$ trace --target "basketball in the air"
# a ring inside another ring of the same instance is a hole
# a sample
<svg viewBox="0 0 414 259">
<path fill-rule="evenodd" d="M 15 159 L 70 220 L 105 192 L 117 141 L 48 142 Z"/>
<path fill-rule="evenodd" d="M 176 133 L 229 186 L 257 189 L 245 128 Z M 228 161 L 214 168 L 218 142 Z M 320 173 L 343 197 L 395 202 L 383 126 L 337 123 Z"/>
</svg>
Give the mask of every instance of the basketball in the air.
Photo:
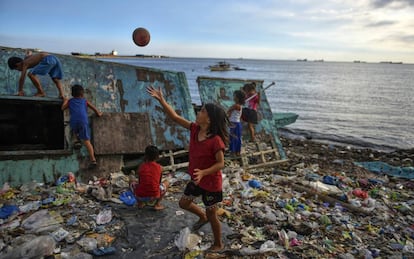
<svg viewBox="0 0 414 259">
<path fill-rule="evenodd" d="M 142 27 L 135 29 L 132 35 L 133 40 L 136 45 L 142 47 L 146 46 L 150 41 L 150 35 L 148 31 L 144 28 L 140 28 Z"/>
</svg>

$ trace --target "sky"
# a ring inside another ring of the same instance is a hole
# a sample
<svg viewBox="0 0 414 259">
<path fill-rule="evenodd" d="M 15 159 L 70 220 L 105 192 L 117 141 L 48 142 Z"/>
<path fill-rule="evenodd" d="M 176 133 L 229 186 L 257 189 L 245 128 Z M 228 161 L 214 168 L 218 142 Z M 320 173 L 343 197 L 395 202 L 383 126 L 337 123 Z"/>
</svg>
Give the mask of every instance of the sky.
<svg viewBox="0 0 414 259">
<path fill-rule="evenodd" d="M 334 61 L 351 61 L 358 60 L 370 62 L 391 61 L 395 62 L 414 63 L 414 0 L 227 0 L 153 0 L 147 1 L 129 0 L 0 0 L 0 46 L 22 48 L 40 49 L 52 53 L 67 54 L 74 52 L 93 54 L 97 52 L 106 53 L 116 50 L 119 55 L 160 55 L 178 57 L 234 58 L 292 60 L 300 59 Z M 150 33 L 152 39 L 146 47 L 138 47 L 132 40 L 132 32 L 139 27 L 146 28 Z"/>
</svg>

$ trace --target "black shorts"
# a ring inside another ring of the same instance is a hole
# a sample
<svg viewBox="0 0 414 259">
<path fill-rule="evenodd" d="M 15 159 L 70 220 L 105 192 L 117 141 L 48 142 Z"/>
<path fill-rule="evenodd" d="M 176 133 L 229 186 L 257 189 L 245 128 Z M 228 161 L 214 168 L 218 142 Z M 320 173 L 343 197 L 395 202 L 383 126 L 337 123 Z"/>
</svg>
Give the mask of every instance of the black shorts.
<svg viewBox="0 0 414 259">
<path fill-rule="evenodd" d="M 242 115 L 241 117 L 243 121 L 250 123 L 257 124 L 258 122 L 258 115 L 256 110 L 244 107 L 242 110 Z"/>
<path fill-rule="evenodd" d="M 188 196 L 192 196 L 196 197 L 201 195 L 202 197 L 203 204 L 207 207 L 209 207 L 223 200 L 223 195 L 221 191 L 219 192 L 209 192 L 203 189 L 191 181 L 187 185 L 184 191 L 184 195 Z"/>
</svg>

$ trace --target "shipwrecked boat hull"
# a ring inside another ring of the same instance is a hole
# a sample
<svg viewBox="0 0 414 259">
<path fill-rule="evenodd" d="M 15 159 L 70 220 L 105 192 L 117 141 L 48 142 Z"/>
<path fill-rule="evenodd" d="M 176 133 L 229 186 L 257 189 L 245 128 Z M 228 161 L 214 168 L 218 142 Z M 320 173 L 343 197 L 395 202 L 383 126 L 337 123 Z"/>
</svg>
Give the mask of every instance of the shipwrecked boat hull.
<svg viewBox="0 0 414 259">
<path fill-rule="evenodd" d="M 56 87 L 48 76 L 41 76 L 40 81 L 48 97 L 33 97 L 35 89 L 29 79 L 25 81 L 24 90 L 27 95 L 23 97 L 15 96 L 20 73 L 9 69 L 6 65 L 0 67 L 0 137 L 0 184 L 8 183 L 13 186 L 34 181 L 48 183 L 72 171 L 80 181 L 87 180 L 89 176 L 106 177 L 111 173 L 120 171 L 143 154 L 146 146 L 150 144 L 158 146 L 160 150 L 169 151 L 167 155 L 174 164 L 174 155 L 184 156 L 181 151 L 188 147 L 189 132 L 168 119 L 159 104 L 145 92 L 149 85 L 163 89 L 165 98 L 179 114 L 193 122 L 196 118 L 186 78 L 183 72 L 168 71 L 134 66 L 66 55 L 54 54 L 61 60 L 64 76 L 62 83 L 65 96 L 69 98 L 72 84 L 79 84 L 85 87 L 85 97 L 104 113 L 103 117 L 90 116 L 92 141 L 99 167 L 88 171 L 89 158 L 85 146 L 78 150 L 74 149 L 69 124 L 69 113 L 61 111 L 61 99 L 55 98 L 58 94 Z M 268 137 L 277 148 L 277 161 L 287 159 L 277 134 L 277 127 L 262 87 L 263 81 L 255 80 L 262 95 L 262 104 L 259 112 L 262 118 L 256 128 L 257 134 Z M 212 92 L 207 86 L 222 86 L 223 82 L 232 89 L 240 88 L 246 81 L 237 79 L 224 81 L 213 78 L 199 78 L 199 89 L 203 102 L 216 101 Z M 0 59 L 4 65 L 11 56 L 24 57 L 26 49 L 0 47 Z M 185 167 L 186 163 L 180 163 L 164 167 L 169 170 Z M 256 155 L 263 157 L 269 151 L 258 151 Z M 220 102 L 225 108 L 229 103 Z"/>
<path fill-rule="evenodd" d="M 69 172 L 78 173 L 77 178 L 82 179 L 81 175 L 108 175 L 112 172 L 120 171 L 123 166 L 125 157 L 132 154 L 142 154 L 148 144 L 156 145 L 162 150 L 175 150 L 188 146 L 189 132 L 185 129 L 178 126 L 166 117 L 158 103 L 146 93 L 146 86 L 161 87 L 168 102 L 183 116 L 191 120 L 195 120 L 195 113 L 193 108 L 186 78 L 183 72 L 164 71 L 156 69 L 139 67 L 65 55 L 54 54 L 61 60 L 64 76 L 62 81 L 65 97 L 71 97 L 71 84 L 81 84 L 85 89 L 85 97 L 104 113 L 103 117 L 91 116 L 91 130 L 92 140 L 99 166 L 92 171 L 86 169 L 89 160 L 85 147 L 78 151 L 73 148 L 69 126 L 69 116 L 67 111 L 63 113 L 60 109 L 61 100 L 57 98 L 58 92 L 52 80 L 47 76 L 40 76 L 41 83 L 48 97 L 42 98 L 32 97 L 36 90 L 29 79 L 25 80 L 24 90 L 27 96 L 23 97 L 14 96 L 17 92 L 18 79 L 21 73 L 9 69 L 6 65 L 0 66 L 0 135 L 4 136 L 0 140 L 0 184 L 8 182 L 11 186 L 33 181 L 44 182 L 52 182 L 60 176 Z M 12 56 L 24 57 L 26 50 L 2 47 L 0 51 L 0 59 L 3 65 Z M 54 138 L 54 144 L 46 143 L 48 138 Z M 50 118 L 54 120 L 46 121 L 42 118 Z"/>
<path fill-rule="evenodd" d="M 274 113 L 273 115 L 273 119 L 275 123 L 275 127 L 277 128 L 281 128 L 294 123 L 297 119 L 299 115 L 295 113 Z"/>
<path fill-rule="evenodd" d="M 297 114 L 291 113 L 285 113 L 273 114 L 265 93 L 263 86 L 263 80 L 251 79 L 215 78 L 217 77 L 198 77 L 197 80 L 201 101 L 204 103 L 212 102 L 217 104 L 227 110 L 234 104 L 233 98 L 227 98 L 223 99 L 222 96 L 233 96 L 234 91 L 239 90 L 247 83 L 256 82 L 256 89 L 260 94 L 261 99 L 258 111 L 259 123 L 255 126 L 257 135 L 260 136 L 261 141 L 273 142 L 278 152 L 278 159 L 283 160 L 287 159 L 285 152 L 279 138 L 277 129 L 295 122 L 298 116 Z M 221 92 L 224 88 L 225 93 Z M 245 136 L 247 135 L 244 127 Z"/>
<path fill-rule="evenodd" d="M 382 175 L 382 174 L 387 175 L 393 177 L 405 179 L 410 179 L 410 180 L 414 179 L 414 167 L 405 167 L 393 166 L 384 162 L 378 161 L 373 161 L 369 162 L 354 162 L 355 165 L 360 166 L 374 173 Z"/>
</svg>

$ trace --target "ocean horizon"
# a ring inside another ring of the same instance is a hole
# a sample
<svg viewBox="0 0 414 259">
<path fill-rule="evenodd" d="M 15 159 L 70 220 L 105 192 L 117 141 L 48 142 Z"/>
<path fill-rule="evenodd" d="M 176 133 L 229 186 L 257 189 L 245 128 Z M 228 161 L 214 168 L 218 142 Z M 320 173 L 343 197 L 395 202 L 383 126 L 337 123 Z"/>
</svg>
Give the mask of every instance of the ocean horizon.
<svg viewBox="0 0 414 259">
<path fill-rule="evenodd" d="M 109 60 L 114 63 L 116 59 L 196 59 L 215 60 L 219 60 L 223 61 L 228 60 L 242 60 L 265 61 L 285 61 L 290 62 L 294 61 L 299 62 L 311 62 L 342 63 L 352 63 L 375 64 L 393 64 L 414 65 L 414 63 L 405 62 L 397 60 L 365 61 L 367 60 L 336 60 L 316 59 L 298 58 L 276 59 L 250 58 L 239 57 L 237 58 L 228 58 L 206 57 L 187 57 L 173 56 L 153 54 L 145 54 L 125 55 L 121 54 L 113 55 L 112 53 L 95 55 L 95 54 L 80 53 L 72 54 L 77 52 L 70 53 L 63 53 L 69 55 L 78 55 L 96 59 L 105 60 Z"/>
<path fill-rule="evenodd" d="M 301 137 L 315 140 L 329 144 L 337 144 L 360 148 L 368 148 L 385 151 L 391 151 L 397 149 L 410 149 L 414 147 L 414 118 L 411 114 L 414 109 L 414 64 L 391 63 L 387 61 L 382 63 L 358 62 L 277 60 L 195 58 L 157 58 L 123 57 L 111 58 L 106 57 L 100 60 L 144 67 L 148 67 L 171 71 L 185 72 L 193 104 L 201 104 L 196 79 L 200 76 L 231 78 L 238 78 L 248 80 L 263 80 L 264 87 L 275 81 L 275 85 L 266 90 L 265 94 L 273 112 L 296 112 L 299 116 L 296 122 L 280 130 L 280 134 L 290 137 Z M 244 70 L 235 70 L 220 72 L 211 72 L 208 67 L 220 61 L 225 61 Z"/>
</svg>

